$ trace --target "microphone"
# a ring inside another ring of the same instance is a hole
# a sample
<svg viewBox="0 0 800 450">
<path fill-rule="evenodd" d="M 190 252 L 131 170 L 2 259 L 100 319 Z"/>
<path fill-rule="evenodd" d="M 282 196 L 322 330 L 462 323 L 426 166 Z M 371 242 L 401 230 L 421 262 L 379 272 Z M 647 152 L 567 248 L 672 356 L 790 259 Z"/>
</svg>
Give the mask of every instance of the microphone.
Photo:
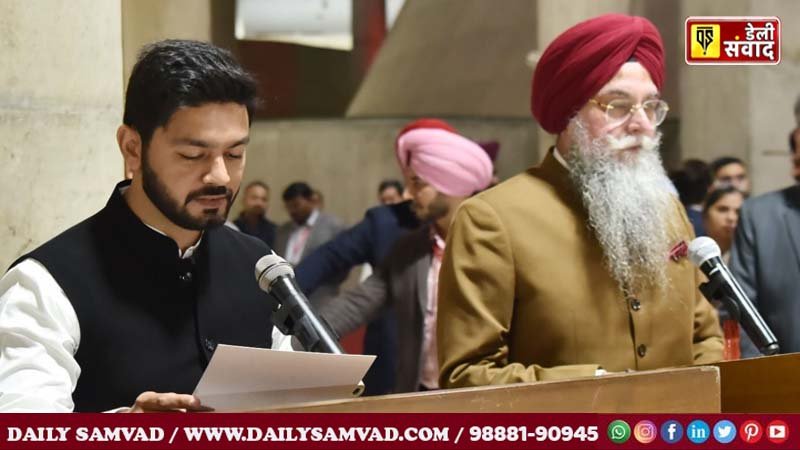
<svg viewBox="0 0 800 450">
<path fill-rule="evenodd" d="M 738 283 L 734 278 L 722 260 L 720 248 L 714 240 L 708 237 L 700 237 L 693 240 L 689 245 L 689 255 L 691 262 L 705 274 L 709 282 L 700 284 L 700 290 L 707 299 L 721 301 L 730 314 L 740 323 L 760 352 L 765 355 L 771 355 L 779 352 L 779 345 L 777 339 Z"/>
<path fill-rule="evenodd" d="M 272 296 L 279 304 L 273 315 L 273 323 L 283 334 L 295 336 L 300 342 L 304 349 L 314 352 L 338 354 L 344 354 L 334 333 L 328 325 L 319 318 L 312 308 L 309 302 L 296 283 L 292 266 L 282 258 L 273 252 L 260 258 L 257 262 L 255 268 L 255 275 L 260 288 Z"/>
</svg>

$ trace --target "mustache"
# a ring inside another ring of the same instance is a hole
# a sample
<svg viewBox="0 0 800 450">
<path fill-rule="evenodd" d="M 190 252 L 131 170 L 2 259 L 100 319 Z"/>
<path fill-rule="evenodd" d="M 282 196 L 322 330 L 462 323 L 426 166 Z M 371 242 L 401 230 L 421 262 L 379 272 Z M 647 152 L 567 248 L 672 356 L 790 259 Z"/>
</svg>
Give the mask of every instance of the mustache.
<svg viewBox="0 0 800 450">
<path fill-rule="evenodd" d="M 185 201 L 185 205 L 195 199 L 199 197 L 208 196 L 216 196 L 225 195 L 228 202 L 230 203 L 233 196 L 233 192 L 225 186 L 207 186 L 200 189 L 190 192 L 187 196 Z"/>
<path fill-rule="evenodd" d="M 610 135 L 606 136 L 607 146 L 608 150 L 613 151 L 620 151 L 634 146 L 638 146 L 645 150 L 653 150 L 659 145 L 662 133 L 658 132 L 655 137 L 651 137 L 643 135 L 626 135 L 619 138 L 616 138 Z"/>
</svg>

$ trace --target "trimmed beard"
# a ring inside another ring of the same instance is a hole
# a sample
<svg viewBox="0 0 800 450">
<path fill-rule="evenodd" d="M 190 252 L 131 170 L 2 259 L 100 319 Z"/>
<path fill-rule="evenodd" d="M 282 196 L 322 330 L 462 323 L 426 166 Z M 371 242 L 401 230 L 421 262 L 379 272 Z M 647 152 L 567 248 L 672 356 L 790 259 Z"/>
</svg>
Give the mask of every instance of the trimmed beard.
<svg viewBox="0 0 800 450">
<path fill-rule="evenodd" d="M 412 210 L 417 218 L 421 222 L 432 222 L 446 216 L 449 212 L 451 208 L 441 193 L 437 192 L 434 198 L 424 211 L 420 209 L 420 208 L 416 202 L 412 202 Z"/>
<path fill-rule="evenodd" d="M 145 193 L 150 200 L 162 214 L 174 224 L 184 229 L 202 231 L 218 227 L 224 224 L 231 205 L 235 196 L 226 186 L 208 186 L 189 193 L 181 206 L 180 201 L 171 196 L 165 184 L 149 164 L 147 152 L 143 152 L 142 165 L 142 186 Z M 212 209 L 204 210 L 201 217 L 194 217 L 185 206 L 193 199 L 202 196 L 217 196 L 226 194 L 226 202 L 224 210 Z"/>
<path fill-rule="evenodd" d="M 627 295 L 643 291 L 649 287 L 666 289 L 668 285 L 667 262 L 670 238 L 671 200 L 668 188 L 670 182 L 663 168 L 658 150 L 661 134 L 654 137 L 627 135 L 621 138 L 615 138 L 609 135 L 591 140 L 586 125 L 576 117 L 571 120 L 573 126 L 569 128 L 573 144 L 567 159 L 569 166 L 570 177 L 581 197 L 589 218 L 589 226 L 598 240 L 604 253 L 606 266 L 622 291 Z M 639 144 L 639 151 L 622 150 Z"/>
</svg>

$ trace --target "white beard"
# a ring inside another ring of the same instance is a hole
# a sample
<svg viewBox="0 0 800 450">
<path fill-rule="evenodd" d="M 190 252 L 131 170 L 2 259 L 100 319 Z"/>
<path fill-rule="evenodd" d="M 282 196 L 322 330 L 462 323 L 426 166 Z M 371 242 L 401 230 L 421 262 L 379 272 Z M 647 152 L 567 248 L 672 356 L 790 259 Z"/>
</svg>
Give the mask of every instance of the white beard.
<svg viewBox="0 0 800 450">
<path fill-rule="evenodd" d="M 658 150 L 661 136 L 659 132 L 655 138 L 628 135 L 618 139 L 610 136 L 591 140 L 585 125 L 576 118 L 572 118 L 571 137 L 574 144 L 567 159 L 571 178 L 581 197 L 589 217 L 589 226 L 594 232 L 604 252 L 606 265 L 622 291 L 633 293 L 650 287 L 666 289 L 669 285 L 666 273 L 670 238 L 669 225 L 671 206 L 670 193 L 667 189 L 670 183 L 663 168 Z M 640 145 L 639 151 L 620 151 L 633 145 Z"/>
</svg>

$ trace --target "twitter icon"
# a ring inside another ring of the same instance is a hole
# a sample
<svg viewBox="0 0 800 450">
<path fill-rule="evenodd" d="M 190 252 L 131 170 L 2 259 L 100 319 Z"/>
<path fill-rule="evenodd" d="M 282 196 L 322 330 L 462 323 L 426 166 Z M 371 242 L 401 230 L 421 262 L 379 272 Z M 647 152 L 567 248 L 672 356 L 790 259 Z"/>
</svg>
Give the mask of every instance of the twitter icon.
<svg viewBox="0 0 800 450">
<path fill-rule="evenodd" d="M 736 437 L 737 432 L 736 427 L 731 421 L 727 420 L 721 420 L 714 425 L 713 432 L 714 439 L 718 442 L 722 444 L 727 444 L 732 442 Z"/>
</svg>

